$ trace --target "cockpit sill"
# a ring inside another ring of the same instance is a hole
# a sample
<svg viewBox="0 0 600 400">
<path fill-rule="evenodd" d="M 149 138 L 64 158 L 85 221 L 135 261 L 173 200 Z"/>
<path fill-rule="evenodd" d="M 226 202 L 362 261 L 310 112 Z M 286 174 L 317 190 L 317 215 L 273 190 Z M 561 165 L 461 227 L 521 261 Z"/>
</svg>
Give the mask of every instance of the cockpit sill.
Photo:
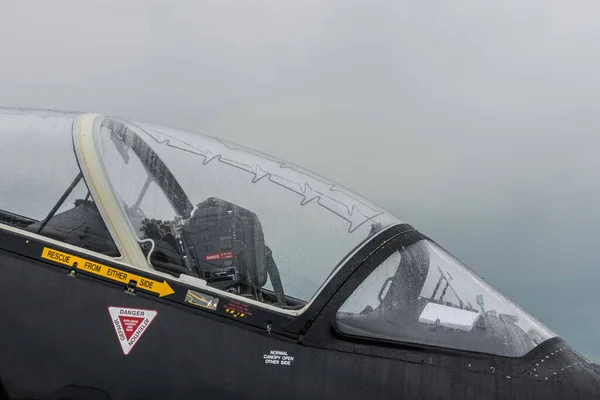
<svg viewBox="0 0 600 400">
<path fill-rule="evenodd" d="M 338 330 L 334 330 L 334 335 L 344 340 L 335 343 L 334 350 L 351 352 L 356 350 L 356 344 L 360 344 L 360 353 L 377 357 L 404 361 L 417 364 L 424 364 L 499 376 L 507 380 L 517 380 L 532 379 L 538 381 L 547 381 L 551 379 L 561 379 L 561 374 L 573 368 L 583 368 L 600 374 L 600 365 L 591 362 L 583 357 L 570 345 L 562 338 L 558 336 L 546 340 L 522 356 L 516 357 L 509 357 L 480 352 L 454 349 L 429 345 L 391 341 L 346 335 Z"/>
<path fill-rule="evenodd" d="M 344 265 L 351 259 L 364 247 L 369 243 L 375 243 L 380 237 L 385 236 L 386 232 L 400 225 L 394 225 L 384 228 L 372 237 L 366 242 L 359 245 L 346 257 L 342 260 L 319 289 L 313 298 L 301 308 L 296 310 L 284 309 L 231 293 L 224 292 L 207 285 L 205 280 L 190 275 L 182 274 L 178 277 L 156 270 L 148 271 L 140 268 L 132 264 L 124 262 L 122 257 L 110 257 L 100 253 L 92 251 L 63 242 L 48 237 L 0 223 L 0 229 L 17 235 L 25 238 L 29 238 L 61 248 L 67 249 L 74 252 L 86 254 L 97 259 L 112 263 L 142 272 L 145 272 L 167 280 L 174 281 L 197 288 L 218 296 L 238 301 L 273 312 L 292 317 L 297 317 L 303 315 L 313 304 L 320 296 L 330 282 Z M 392 239 L 387 239 L 379 244 L 380 247 L 387 241 Z"/>
</svg>

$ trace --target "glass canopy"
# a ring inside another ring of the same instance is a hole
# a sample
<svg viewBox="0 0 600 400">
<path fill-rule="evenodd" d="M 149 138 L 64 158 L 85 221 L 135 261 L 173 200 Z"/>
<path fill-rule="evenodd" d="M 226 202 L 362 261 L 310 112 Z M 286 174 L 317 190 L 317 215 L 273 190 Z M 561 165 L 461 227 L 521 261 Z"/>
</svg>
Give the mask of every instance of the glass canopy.
<svg viewBox="0 0 600 400">
<path fill-rule="evenodd" d="M 396 250 L 366 278 L 341 307 L 336 316 L 336 323 L 339 331 L 350 335 L 452 348 L 515 357 L 522 356 L 544 341 L 557 335 L 533 317 L 478 277 L 456 258 L 428 239 L 423 239 L 411 245 Z"/>
<path fill-rule="evenodd" d="M 136 122 L 105 118 L 97 130 L 95 138 L 102 165 L 114 195 L 118 200 L 142 249 L 155 269 L 176 275 L 185 274 L 206 280 L 210 286 L 284 308 L 299 308 L 312 298 L 334 270 L 355 248 L 375 233 L 399 221 L 370 202 L 319 176 L 283 161 L 224 141 L 180 130 Z"/>
</svg>

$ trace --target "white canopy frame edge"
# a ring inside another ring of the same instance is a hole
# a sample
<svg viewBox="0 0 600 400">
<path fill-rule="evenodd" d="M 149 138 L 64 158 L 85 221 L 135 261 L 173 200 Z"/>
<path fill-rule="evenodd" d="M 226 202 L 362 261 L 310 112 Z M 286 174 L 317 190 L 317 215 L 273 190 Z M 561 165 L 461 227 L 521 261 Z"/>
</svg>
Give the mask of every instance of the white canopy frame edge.
<svg viewBox="0 0 600 400">
<path fill-rule="evenodd" d="M 135 235 L 127 225 L 125 216 L 121 216 L 121 209 L 113 195 L 99 158 L 93 133 L 95 123 L 102 119 L 102 115 L 89 113 L 78 116 L 74 123 L 73 136 L 75 153 L 85 180 L 96 203 L 98 209 L 106 225 L 122 255 L 121 261 L 143 270 L 156 272 L 149 264 L 139 245 Z"/>
</svg>

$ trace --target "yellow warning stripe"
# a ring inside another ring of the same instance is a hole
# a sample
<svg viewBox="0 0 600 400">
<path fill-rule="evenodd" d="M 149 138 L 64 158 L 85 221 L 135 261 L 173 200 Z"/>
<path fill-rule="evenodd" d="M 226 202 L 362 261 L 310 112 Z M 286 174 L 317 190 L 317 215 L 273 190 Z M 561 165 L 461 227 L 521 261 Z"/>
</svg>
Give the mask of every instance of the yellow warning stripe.
<svg viewBox="0 0 600 400">
<path fill-rule="evenodd" d="M 134 279 L 137 283 L 137 288 L 158 294 L 160 298 L 175 293 L 169 284 L 164 279 L 162 282 L 147 278 L 124 271 L 117 268 L 111 267 L 89 260 L 70 254 L 46 247 L 44 247 L 41 257 L 48 260 L 72 267 L 76 264 L 76 269 L 84 271 L 107 279 L 125 284 L 129 284 Z"/>
</svg>

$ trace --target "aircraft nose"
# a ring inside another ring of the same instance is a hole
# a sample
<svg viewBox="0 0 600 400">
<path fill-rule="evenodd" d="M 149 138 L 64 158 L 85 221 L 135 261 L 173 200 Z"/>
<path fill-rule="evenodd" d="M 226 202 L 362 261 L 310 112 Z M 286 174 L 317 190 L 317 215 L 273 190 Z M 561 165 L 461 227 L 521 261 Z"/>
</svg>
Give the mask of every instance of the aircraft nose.
<svg viewBox="0 0 600 400">
<path fill-rule="evenodd" d="M 537 400 L 600 400 L 600 366 L 589 362 L 568 345 L 563 344 L 548 351 L 535 360 L 518 379 L 512 381 L 513 385 L 508 387 L 511 392 L 505 397 L 510 399 Z"/>
<path fill-rule="evenodd" d="M 562 371 L 557 372 L 556 376 L 559 387 L 559 391 L 565 394 L 560 398 L 578 400 L 600 400 L 600 366 L 595 364 L 591 364 L 584 361 Z"/>
<path fill-rule="evenodd" d="M 557 368 L 550 368 L 543 376 L 539 374 L 537 376 L 538 389 L 540 389 L 538 393 L 544 393 L 542 398 L 548 399 L 591 400 L 600 400 L 600 366 L 588 362 L 582 359 L 578 360 L 566 365 L 557 366 Z"/>
</svg>

